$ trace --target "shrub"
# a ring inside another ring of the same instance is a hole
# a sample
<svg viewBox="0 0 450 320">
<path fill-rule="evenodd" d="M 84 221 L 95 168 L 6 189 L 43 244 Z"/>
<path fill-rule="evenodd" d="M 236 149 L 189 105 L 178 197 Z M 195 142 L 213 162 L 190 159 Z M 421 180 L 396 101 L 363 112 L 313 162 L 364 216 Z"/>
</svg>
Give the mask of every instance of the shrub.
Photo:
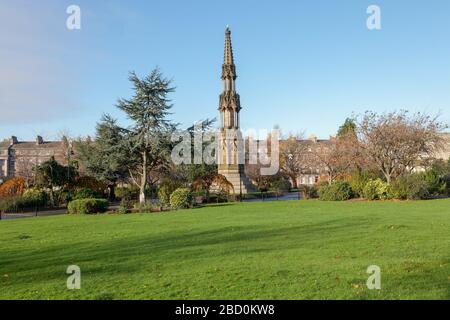
<svg viewBox="0 0 450 320">
<path fill-rule="evenodd" d="M 92 189 L 88 188 L 82 188 L 78 190 L 77 190 L 74 197 L 74 200 L 85 199 L 87 199 L 100 198 L 98 193 Z"/>
<path fill-rule="evenodd" d="M 180 182 L 178 181 L 169 180 L 165 180 L 159 185 L 157 194 L 161 205 L 166 206 L 170 206 L 170 197 L 173 192 L 182 186 Z"/>
<path fill-rule="evenodd" d="M 400 199 L 405 200 L 414 200 L 425 199 L 429 197 L 429 184 L 424 180 L 423 175 L 419 174 L 413 174 L 405 176 L 399 178 L 392 183 L 390 193 L 392 198 Z"/>
<path fill-rule="evenodd" d="M 31 188 L 27 190 L 26 190 L 22 197 L 24 201 L 28 202 L 31 206 L 44 207 L 47 205 L 48 201 L 48 194 L 43 191 L 35 188 Z"/>
<path fill-rule="evenodd" d="M 121 204 L 118 208 L 116 212 L 119 214 L 128 214 L 130 211 L 128 207 L 124 205 Z"/>
<path fill-rule="evenodd" d="M 271 183 L 271 188 L 276 191 L 279 192 L 289 192 L 291 189 L 291 183 L 287 180 L 283 179 L 279 179 Z"/>
<path fill-rule="evenodd" d="M 33 192 L 34 193 L 29 192 L 27 196 L 6 197 L 0 199 L 0 211 L 7 212 L 18 212 L 22 211 L 26 209 L 33 209 L 33 210 L 37 208 L 45 205 L 47 201 L 46 194 L 42 195 L 38 195 L 37 193 Z"/>
<path fill-rule="evenodd" d="M 170 199 L 170 206 L 175 209 L 186 208 L 190 207 L 192 203 L 192 195 L 190 190 L 186 188 L 178 188 L 171 194 Z"/>
<path fill-rule="evenodd" d="M 303 199 L 313 199 L 318 197 L 318 187 L 316 186 L 301 185 L 299 188 L 299 192 L 301 193 Z"/>
<path fill-rule="evenodd" d="M 169 186 L 167 185 L 163 185 L 159 187 L 158 192 L 158 198 L 160 202 L 161 205 L 165 206 L 169 206 L 170 204 L 170 198 L 171 194 L 176 190 L 171 190 L 173 189 Z"/>
<path fill-rule="evenodd" d="M 78 199 L 80 200 L 75 200 L 70 202 L 68 206 L 68 213 L 71 214 L 93 214 L 103 212 L 107 210 L 108 206 L 108 201 L 105 199 Z"/>
<path fill-rule="evenodd" d="M 356 172 L 352 174 L 349 180 L 350 185 L 352 189 L 356 196 L 360 197 L 364 197 L 364 189 L 367 184 L 370 180 L 370 174 L 366 171 L 362 171 L 364 172 Z"/>
<path fill-rule="evenodd" d="M 0 186 L 0 197 L 13 197 L 20 196 L 24 193 L 26 184 L 24 179 L 20 177 L 16 177 L 8 180 L 2 184 Z"/>
<path fill-rule="evenodd" d="M 318 192 L 320 200 L 325 201 L 344 201 L 352 198 L 353 194 L 351 187 L 349 183 L 345 181 L 337 181 L 330 184 L 324 184 L 320 186 Z"/>
<path fill-rule="evenodd" d="M 363 195 L 365 199 L 370 200 L 377 200 L 375 199 L 384 200 L 390 198 L 391 198 L 390 185 L 380 179 L 375 179 L 377 180 L 369 180 L 365 186 L 363 190 Z"/>
<path fill-rule="evenodd" d="M 432 169 L 425 172 L 419 174 L 427 184 L 428 186 L 428 195 L 431 197 L 436 197 L 441 195 L 445 195 L 447 190 L 447 183 L 445 177 L 435 170 L 433 169 Z"/>
</svg>

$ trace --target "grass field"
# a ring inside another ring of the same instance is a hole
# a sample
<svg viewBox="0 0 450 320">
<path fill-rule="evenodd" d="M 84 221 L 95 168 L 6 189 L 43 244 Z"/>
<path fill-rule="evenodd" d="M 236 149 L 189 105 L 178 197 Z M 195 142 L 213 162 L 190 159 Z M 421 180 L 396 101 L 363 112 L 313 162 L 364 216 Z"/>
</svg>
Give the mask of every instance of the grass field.
<svg viewBox="0 0 450 320">
<path fill-rule="evenodd" d="M 258 203 L 231 204 L 160 214 L 107 215 L 85 216 L 62 216 L 0 221 L 0 299 L 39 299 L 418 299 L 450 299 L 450 199 L 418 202 L 359 202 L 333 203 L 314 201 L 285 201 Z M 66 285 L 66 267 L 77 264 L 81 269 L 81 290 L 67 290 Z M 369 275 L 365 272 L 369 265 L 378 265 L 381 269 L 382 290 L 368 290 L 365 284 Z"/>
</svg>

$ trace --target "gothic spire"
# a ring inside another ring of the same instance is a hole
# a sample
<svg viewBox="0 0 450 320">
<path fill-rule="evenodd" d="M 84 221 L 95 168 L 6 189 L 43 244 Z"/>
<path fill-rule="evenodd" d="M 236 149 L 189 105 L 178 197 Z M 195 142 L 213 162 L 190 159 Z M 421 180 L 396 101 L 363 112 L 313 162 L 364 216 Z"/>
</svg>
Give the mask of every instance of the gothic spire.
<svg viewBox="0 0 450 320">
<path fill-rule="evenodd" d="M 222 68 L 222 78 L 223 80 L 227 79 L 231 79 L 235 80 L 237 76 L 236 75 L 236 71 L 235 69 L 233 53 L 231 39 L 231 31 L 229 27 L 227 25 L 225 32 L 225 41 L 224 58 L 224 62 Z"/>
</svg>

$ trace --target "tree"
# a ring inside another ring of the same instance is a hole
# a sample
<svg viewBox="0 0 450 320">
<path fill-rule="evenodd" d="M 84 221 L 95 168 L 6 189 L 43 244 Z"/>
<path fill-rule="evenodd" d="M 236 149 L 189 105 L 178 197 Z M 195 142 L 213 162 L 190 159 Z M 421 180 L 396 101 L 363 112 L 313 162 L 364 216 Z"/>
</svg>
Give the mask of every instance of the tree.
<svg viewBox="0 0 450 320">
<path fill-rule="evenodd" d="M 340 126 L 337 135 L 339 137 L 344 137 L 350 135 L 356 136 L 356 130 L 357 126 L 353 118 L 347 118 L 342 126 Z"/>
<path fill-rule="evenodd" d="M 342 174 L 348 172 L 353 162 L 351 155 L 348 148 L 347 140 L 335 137 L 332 137 L 329 141 L 318 143 L 316 147 L 312 148 L 312 152 L 315 160 L 324 168 L 327 174 L 328 178 L 328 182 L 330 185 Z"/>
<path fill-rule="evenodd" d="M 358 135 L 361 146 L 368 157 L 384 175 L 388 183 L 400 176 L 410 173 L 416 168 L 423 165 L 433 157 L 435 153 L 442 148 L 443 139 L 441 133 L 448 126 L 438 121 L 438 117 L 434 117 L 420 113 L 411 114 L 407 111 L 401 111 L 382 114 L 377 114 L 373 112 L 367 112 L 358 120 Z"/>
<path fill-rule="evenodd" d="M 33 162 L 33 160 L 25 157 L 21 157 L 16 160 L 15 165 L 15 176 L 23 178 L 27 187 L 34 184 L 35 180 L 35 173 L 34 169 L 38 163 L 36 158 Z"/>
<path fill-rule="evenodd" d="M 302 142 L 298 136 L 290 135 L 287 139 L 280 144 L 280 168 L 282 173 L 291 179 L 294 188 L 298 187 L 297 179 L 304 170 L 308 167 L 307 154 L 308 149 L 307 144 Z"/>
<path fill-rule="evenodd" d="M 97 124 L 95 142 L 83 141 L 77 142 L 75 146 L 79 154 L 79 158 L 82 162 L 85 168 L 87 174 L 106 184 L 108 188 L 110 201 L 115 200 L 115 188 L 118 182 L 125 179 L 127 175 L 126 163 L 127 159 L 127 154 L 125 146 L 123 142 L 124 136 L 124 130 L 119 127 L 115 119 L 108 115 L 103 115 L 101 121 Z"/>
<path fill-rule="evenodd" d="M 57 162 L 53 156 L 49 160 L 44 162 L 35 168 L 36 172 L 36 184 L 41 187 L 49 189 L 50 193 L 50 202 L 53 207 L 55 203 L 54 192 L 56 187 L 62 187 L 72 182 L 72 181 L 68 179 L 74 179 L 77 173 L 75 169 L 71 166 L 66 167 L 61 165 Z"/>
<path fill-rule="evenodd" d="M 172 143 L 170 139 L 175 126 L 167 117 L 172 106 L 167 98 L 170 93 L 174 92 L 174 88 L 171 85 L 171 81 L 164 78 L 162 74 L 158 69 L 154 69 L 149 75 L 141 79 L 134 72 L 130 73 L 129 79 L 133 86 L 134 93 L 131 99 L 119 99 L 117 107 L 126 113 L 128 117 L 133 123 L 125 132 L 124 139 L 126 143 L 128 155 L 127 169 L 133 182 L 139 187 L 140 191 L 139 199 L 141 204 L 146 203 L 146 189 L 149 183 L 149 176 L 152 171 L 159 173 L 170 161 L 170 154 Z"/>
</svg>

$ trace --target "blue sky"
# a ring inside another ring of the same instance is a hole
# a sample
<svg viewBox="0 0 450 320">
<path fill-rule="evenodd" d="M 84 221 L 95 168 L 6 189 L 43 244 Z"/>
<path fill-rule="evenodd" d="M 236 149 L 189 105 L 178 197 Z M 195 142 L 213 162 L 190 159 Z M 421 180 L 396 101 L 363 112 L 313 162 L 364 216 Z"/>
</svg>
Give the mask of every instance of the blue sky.
<svg viewBox="0 0 450 320">
<path fill-rule="evenodd" d="M 126 119 L 114 106 L 117 98 L 131 96 L 127 75 L 132 69 L 142 76 L 158 65 L 167 77 L 172 78 L 177 89 L 173 96 L 173 120 L 186 127 L 198 120 L 217 116 L 218 96 L 221 90 L 220 73 L 223 56 L 224 27 L 230 24 L 238 76 L 237 88 L 242 98 L 241 124 L 244 128 L 269 129 L 278 124 L 285 133 L 294 131 L 326 137 L 336 132 L 338 126 L 353 113 L 361 113 L 368 109 L 381 112 L 403 109 L 441 114 L 441 120 L 450 122 L 450 2 L 446 0 L 421 1 L 393 0 L 315 0 L 269 1 L 262 0 L 218 1 L 214 0 L 140 1 L 93 0 L 49 1 L 2 0 L 0 6 L 0 139 L 15 135 L 22 139 L 32 139 L 38 134 L 52 140 L 63 132 L 74 136 L 92 134 L 102 113 L 110 113 L 126 125 Z M 70 32 L 66 27 L 66 7 L 71 4 L 80 5 L 82 30 Z M 372 32 L 366 28 L 367 7 L 373 3 L 381 7 L 382 30 Z"/>
</svg>

